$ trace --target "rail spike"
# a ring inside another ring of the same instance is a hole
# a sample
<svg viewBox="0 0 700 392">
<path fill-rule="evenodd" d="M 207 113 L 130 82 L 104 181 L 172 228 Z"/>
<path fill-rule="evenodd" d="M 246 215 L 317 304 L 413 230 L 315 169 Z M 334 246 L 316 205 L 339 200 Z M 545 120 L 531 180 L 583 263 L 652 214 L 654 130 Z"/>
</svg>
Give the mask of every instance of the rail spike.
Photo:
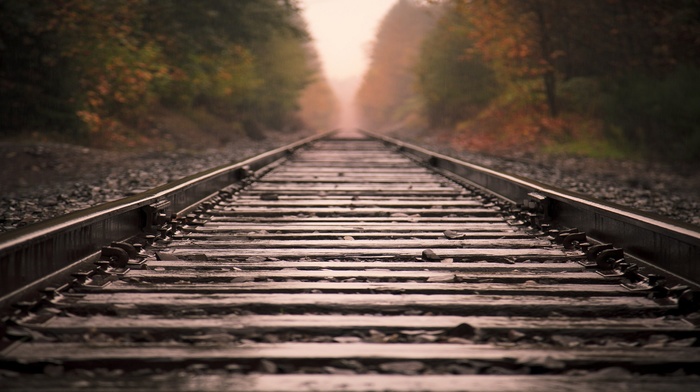
<svg viewBox="0 0 700 392">
<path fill-rule="evenodd" d="M 108 247 L 103 247 L 101 253 L 101 260 L 108 261 L 110 266 L 117 268 L 125 268 L 129 261 L 129 255 L 127 251 L 121 247 L 116 247 L 110 246 Z"/>
</svg>

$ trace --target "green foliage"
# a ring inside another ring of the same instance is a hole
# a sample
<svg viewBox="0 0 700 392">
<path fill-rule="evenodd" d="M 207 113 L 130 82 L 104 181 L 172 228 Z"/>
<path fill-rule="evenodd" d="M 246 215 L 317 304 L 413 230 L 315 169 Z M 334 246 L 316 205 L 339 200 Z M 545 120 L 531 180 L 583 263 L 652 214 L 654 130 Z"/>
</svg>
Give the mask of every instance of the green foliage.
<svg viewBox="0 0 700 392">
<path fill-rule="evenodd" d="M 157 0 L 149 3 L 146 10 L 144 26 L 148 34 L 158 38 L 168 49 L 170 57 L 192 53 L 213 53 L 225 49 L 232 43 L 250 48 L 269 39 L 272 34 L 281 31 L 292 33 L 301 38 L 306 37 L 306 30 L 299 25 L 298 9 L 294 1 L 260 0 Z"/>
<path fill-rule="evenodd" d="M 71 86 L 77 85 L 77 76 L 71 73 L 67 68 L 65 59 L 61 58 L 55 49 L 57 38 L 36 27 L 45 18 L 47 11 L 51 9 L 51 4 L 48 0 L 31 2 L 18 0 L 0 1 L 0 135 L 10 135 L 19 130 L 31 130 L 57 126 L 68 129 L 74 129 L 80 122 L 72 111 Z"/>
<path fill-rule="evenodd" d="M 294 113 L 299 109 L 298 100 L 303 89 L 310 83 L 314 71 L 310 66 L 308 53 L 298 36 L 285 32 L 279 32 L 274 34 L 264 43 L 255 47 L 254 52 L 258 60 L 257 64 L 260 74 L 265 76 L 255 97 L 261 110 L 252 113 L 257 115 L 252 118 L 257 122 L 274 129 L 281 129 L 292 122 L 289 114 Z"/>
<path fill-rule="evenodd" d="M 602 99 L 601 82 L 598 78 L 588 77 L 575 77 L 560 83 L 557 94 L 560 98 L 562 107 L 566 110 L 578 113 L 584 113 L 598 116 L 601 112 L 603 103 Z"/>
<path fill-rule="evenodd" d="M 218 53 L 195 55 L 194 53 L 183 70 L 183 74 L 179 74 L 169 86 L 172 90 L 172 96 L 177 97 L 177 101 L 171 103 L 176 107 L 203 107 L 215 114 L 234 121 L 239 106 L 257 91 L 262 82 L 258 77 L 253 54 L 248 50 L 238 46 L 232 45 Z"/>
<path fill-rule="evenodd" d="M 618 137 L 601 137 L 592 136 L 600 134 L 598 130 L 599 125 L 597 119 L 583 116 L 577 116 L 576 123 L 576 129 L 577 135 L 562 135 L 554 141 L 547 143 L 544 148 L 544 152 L 559 155 L 564 155 L 583 156 L 602 159 L 636 159 L 642 157 L 631 146 L 617 142 Z M 610 132 L 616 132 L 616 130 L 611 129 Z"/>
<path fill-rule="evenodd" d="M 562 155 L 585 156 L 593 158 L 606 159 L 624 159 L 629 158 L 634 153 L 626 148 L 606 139 L 587 139 L 579 139 L 555 144 L 545 147 L 544 151 L 550 153 L 557 155 Z"/>
<path fill-rule="evenodd" d="M 160 104 L 185 111 L 198 108 L 239 124 L 255 123 L 265 127 L 281 127 L 287 119 L 293 118 L 299 95 L 307 83 L 312 67 L 305 48 L 308 37 L 294 0 L 199 0 L 126 0 L 114 1 L 92 0 L 6 0 L 0 2 L 0 124 L 0 133 L 9 134 L 23 130 L 53 130 L 106 142 L 125 142 L 127 138 L 121 128 L 148 128 L 148 113 Z"/>
<path fill-rule="evenodd" d="M 459 14 L 448 10 L 423 42 L 416 70 L 418 77 L 418 89 L 425 103 L 425 109 L 430 124 L 436 126 L 449 126 L 476 114 L 498 94 L 500 88 L 493 71 L 481 58 L 478 54 L 474 54 L 473 43 L 468 35 L 469 23 Z"/>
<path fill-rule="evenodd" d="M 641 74 L 632 74 L 621 78 L 612 83 L 605 93 L 605 114 L 612 125 L 609 130 L 609 137 L 616 138 L 621 142 L 644 150 L 648 155 L 668 159 L 689 160 L 700 161 L 700 67 L 681 67 L 661 79 Z"/>
</svg>

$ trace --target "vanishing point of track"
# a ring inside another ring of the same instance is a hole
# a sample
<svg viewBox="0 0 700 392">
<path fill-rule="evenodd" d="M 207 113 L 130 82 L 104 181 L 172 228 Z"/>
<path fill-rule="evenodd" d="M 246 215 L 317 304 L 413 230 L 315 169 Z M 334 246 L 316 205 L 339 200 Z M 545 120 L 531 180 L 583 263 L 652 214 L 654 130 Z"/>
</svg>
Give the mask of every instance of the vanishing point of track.
<svg viewBox="0 0 700 392">
<path fill-rule="evenodd" d="M 153 191 L 144 197 L 45 225 L 43 233 L 21 232 L 0 243 L 4 313 L 0 359 L 0 386 L 4 390 L 450 390 L 509 391 L 540 390 L 582 390 L 689 391 L 700 386 L 698 268 L 698 232 L 611 208 L 592 217 L 571 211 L 592 210 L 598 202 L 576 198 L 566 205 L 563 193 L 485 170 L 467 180 L 460 175 L 478 169 L 454 161 L 405 145 L 353 133 L 333 135 L 268 154 L 264 159 L 212 172 L 207 176 L 221 190 L 200 189 L 194 180 L 184 180 L 171 188 Z M 111 236 L 108 242 L 80 252 L 72 244 L 84 236 L 97 242 Z M 650 235 L 663 245 L 638 245 L 638 239 Z M 56 246 L 77 259 L 60 262 Z M 652 266 L 644 256 L 664 255 L 664 260 Z M 600 225 L 616 226 L 611 235 L 603 232 Z M 57 265 L 42 268 L 42 257 Z M 138 225 L 138 233 L 129 233 L 129 225 Z"/>
</svg>

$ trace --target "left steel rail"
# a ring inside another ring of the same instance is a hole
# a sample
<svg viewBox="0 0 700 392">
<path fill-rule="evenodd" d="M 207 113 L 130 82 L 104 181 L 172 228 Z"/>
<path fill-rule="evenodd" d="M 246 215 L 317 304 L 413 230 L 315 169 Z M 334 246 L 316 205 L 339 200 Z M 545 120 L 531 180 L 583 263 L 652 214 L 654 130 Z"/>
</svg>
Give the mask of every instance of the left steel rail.
<svg viewBox="0 0 700 392">
<path fill-rule="evenodd" d="M 152 227 L 175 214 L 182 214 L 227 186 L 242 181 L 253 173 L 289 155 L 298 149 L 334 133 L 329 132 L 309 137 L 240 162 L 211 169 L 127 198 L 107 203 L 34 224 L 0 235 L 0 309 L 22 298 L 26 293 L 34 290 L 56 278 L 67 275 L 86 262 L 97 260 L 102 247 L 140 235 L 148 234 Z"/>
</svg>

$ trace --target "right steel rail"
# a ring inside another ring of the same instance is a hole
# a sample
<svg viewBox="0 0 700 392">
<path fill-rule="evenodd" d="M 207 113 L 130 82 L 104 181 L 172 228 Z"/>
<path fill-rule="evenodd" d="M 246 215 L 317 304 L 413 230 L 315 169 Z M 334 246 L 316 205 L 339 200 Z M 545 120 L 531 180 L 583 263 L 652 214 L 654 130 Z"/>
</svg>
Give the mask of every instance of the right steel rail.
<svg viewBox="0 0 700 392">
<path fill-rule="evenodd" d="M 646 266 L 648 272 L 666 275 L 669 281 L 680 282 L 698 287 L 700 283 L 700 231 L 688 225 L 610 203 L 513 175 L 509 175 L 443 155 L 380 134 L 364 131 L 367 135 L 394 146 L 400 151 L 441 170 L 452 173 L 467 180 L 471 183 L 511 202 L 519 204 L 535 219 L 554 222 L 560 226 L 575 228 L 600 244 L 611 244 L 615 247 L 623 248 L 626 256 Z"/>
</svg>

